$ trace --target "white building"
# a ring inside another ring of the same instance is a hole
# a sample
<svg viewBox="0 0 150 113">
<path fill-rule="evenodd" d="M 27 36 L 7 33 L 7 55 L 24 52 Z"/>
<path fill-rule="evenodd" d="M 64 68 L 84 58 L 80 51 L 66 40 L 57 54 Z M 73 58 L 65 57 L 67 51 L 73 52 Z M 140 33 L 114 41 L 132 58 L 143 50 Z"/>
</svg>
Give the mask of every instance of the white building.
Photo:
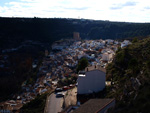
<svg viewBox="0 0 150 113">
<path fill-rule="evenodd" d="M 79 75 L 77 80 L 78 84 L 77 91 L 78 94 L 87 94 L 95 92 L 98 92 L 104 89 L 105 87 L 105 86 L 106 70 L 100 66 L 90 66 L 92 67 L 87 67 L 84 72 L 79 72 Z"/>
<path fill-rule="evenodd" d="M 106 42 L 107 40 L 107 44 L 113 43 L 115 41 L 111 39 L 107 39 Z"/>
<path fill-rule="evenodd" d="M 118 41 L 114 41 L 114 45 L 118 45 L 120 43 Z"/>
<path fill-rule="evenodd" d="M 108 52 L 106 52 L 102 54 L 102 60 L 105 61 L 109 61 L 113 58 L 113 54 Z"/>
<path fill-rule="evenodd" d="M 61 50 L 65 47 L 64 46 L 60 45 L 52 45 L 52 50 Z"/>
<path fill-rule="evenodd" d="M 125 47 L 130 44 L 132 43 L 128 40 L 124 40 L 121 44 L 121 48 Z"/>
</svg>

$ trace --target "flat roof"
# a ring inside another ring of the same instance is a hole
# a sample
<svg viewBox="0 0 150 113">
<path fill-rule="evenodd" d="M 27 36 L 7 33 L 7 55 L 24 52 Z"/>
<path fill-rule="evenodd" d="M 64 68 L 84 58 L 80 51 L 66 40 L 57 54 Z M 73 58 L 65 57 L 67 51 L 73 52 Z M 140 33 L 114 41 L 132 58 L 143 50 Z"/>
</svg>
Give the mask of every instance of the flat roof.
<svg viewBox="0 0 150 113">
<path fill-rule="evenodd" d="M 79 74 L 78 76 L 83 77 L 87 76 L 84 74 Z"/>
<path fill-rule="evenodd" d="M 96 70 L 99 70 L 105 73 L 106 73 L 106 69 L 102 67 L 99 65 L 93 65 L 89 67 L 86 67 L 85 69 L 86 73 L 88 71 Z"/>
</svg>

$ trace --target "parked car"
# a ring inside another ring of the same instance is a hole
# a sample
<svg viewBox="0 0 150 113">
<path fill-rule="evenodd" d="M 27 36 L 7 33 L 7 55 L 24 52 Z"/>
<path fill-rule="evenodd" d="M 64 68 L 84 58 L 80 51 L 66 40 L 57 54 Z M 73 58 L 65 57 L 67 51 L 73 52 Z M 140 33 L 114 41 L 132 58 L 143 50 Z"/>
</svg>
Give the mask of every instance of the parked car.
<svg viewBox="0 0 150 113">
<path fill-rule="evenodd" d="M 56 94 L 58 92 L 60 92 L 64 90 L 61 88 L 56 88 L 55 90 Z"/>
<path fill-rule="evenodd" d="M 56 97 L 64 97 L 64 93 L 60 92 L 59 91 L 56 95 Z"/>
<path fill-rule="evenodd" d="M 64 86 L 63 89 L 65 91 L 69 89 L 69 87 L 68 86 Z"/>
<path fill-rule="evenodd" d="M 75 86 L 72 84 L 70 84 L 69 87 L 72 88 Z"/>
</svg>

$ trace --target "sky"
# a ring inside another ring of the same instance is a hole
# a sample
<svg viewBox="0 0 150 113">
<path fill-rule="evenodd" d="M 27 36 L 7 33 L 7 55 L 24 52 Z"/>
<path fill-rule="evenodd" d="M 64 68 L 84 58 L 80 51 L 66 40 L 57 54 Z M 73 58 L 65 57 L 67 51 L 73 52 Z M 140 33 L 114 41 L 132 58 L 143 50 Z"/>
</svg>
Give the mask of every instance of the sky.
<svg viewBox="0 0 150 113">
<path fill-rule="evenodd" d="M 76 18 L 81 19 L 81 18 L 85 19 L 104 20 L 114 21 L 129 22 L 143 22 L 150 22 L 150 1 L 148 0 L 0 0 L 0 17 L 29 17 L 50 18 Z"/>
</svg>

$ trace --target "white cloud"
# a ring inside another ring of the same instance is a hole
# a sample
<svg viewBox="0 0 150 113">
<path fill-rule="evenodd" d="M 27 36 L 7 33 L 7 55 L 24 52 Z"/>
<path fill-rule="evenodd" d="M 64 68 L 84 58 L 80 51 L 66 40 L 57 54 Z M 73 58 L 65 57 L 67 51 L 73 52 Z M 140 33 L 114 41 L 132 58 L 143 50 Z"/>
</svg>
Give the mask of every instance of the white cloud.
<svg viewBox="0 0 150 113">
<path fill-rule="evenodd" d="M 150 12 L 150 1 L 144 0 L 123 0 L 125 1 L 117 0 L 9 0 L 11 1 L 4 4 L 6 5 L 0 5 L 0 16 L 6 16 L 13 17 L 11 16 L 24 17 L 35 17 L 33 16 L 42 17 L 57 17 L 74 18 L 78 18 L 78 17 L 90 19 L 107 20 L 120 21 L 139 22 L 150 22 L 150 16 L 148 16 Z"/>
</svg>

